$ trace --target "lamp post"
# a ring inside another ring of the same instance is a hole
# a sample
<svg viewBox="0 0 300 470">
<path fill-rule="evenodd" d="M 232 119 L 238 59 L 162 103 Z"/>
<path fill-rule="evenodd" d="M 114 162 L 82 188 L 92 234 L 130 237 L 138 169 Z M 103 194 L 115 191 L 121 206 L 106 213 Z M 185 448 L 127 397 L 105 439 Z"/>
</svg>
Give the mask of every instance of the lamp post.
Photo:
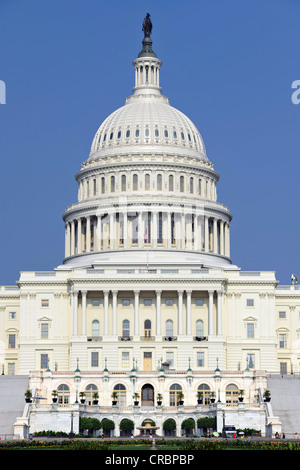
<svg viewBox="0 0 300 470">
<path fill-rule="evenodd" d="M 79 403 L 78 398 L 79 393 L 78 392 L 79 384 L 81 380 L 80 372 L 79 367 L 79 360 L 77 357 L 77 367 L 75 371 L 74 379 L 76 386 L 76 397 L 75 404 L 77 404 Z"/>
</svg>

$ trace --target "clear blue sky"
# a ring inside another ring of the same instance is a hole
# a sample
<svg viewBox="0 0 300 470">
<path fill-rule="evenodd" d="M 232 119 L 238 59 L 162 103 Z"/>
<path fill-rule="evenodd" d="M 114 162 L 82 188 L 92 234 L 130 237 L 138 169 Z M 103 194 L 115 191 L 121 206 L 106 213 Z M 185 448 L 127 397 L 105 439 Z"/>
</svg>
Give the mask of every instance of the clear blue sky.
<svg viewBox="0 0 300 470">
<path fill-rule="evenodd" d="M 66 206 L 77 200 L 77 186 L 74 176 L 88 155 L 94 134 L 104 119 L 124 103 L 134 84 L 134 70 L 131 63 L 141 49 L 143 17 L 149 11 L 153 22 L 153 48 L 162 61 L 161 80 L 164 95 L 170 97 L 170 103 L 190 117 L 202 134 L 208 156 L 221 176 L 218 185 L 218 200 L 229 206 L 233 216 L 231 228 L 231 252 L 233 262 L 245 270 L 273 270 L 282 284 L 290 283 L 291 272 L 300 275 L 299 161 L 300 107 L 291 102 L 292 82 L 300 79 L 300 5 L 298 0 L 108 0 L 0 0 L 0 40 L 1 46 L 0 79 L 7 84 L 7 104 L 0 106 L 0 136 L 1 170 L 0 199 L 1 209 L 0 252 L 0 285 L 12 285 L 18 279 L 20 270 L 51 270 L 62 262 L 64 255 L 64 227 L 62 216 Z"/>
</svg>

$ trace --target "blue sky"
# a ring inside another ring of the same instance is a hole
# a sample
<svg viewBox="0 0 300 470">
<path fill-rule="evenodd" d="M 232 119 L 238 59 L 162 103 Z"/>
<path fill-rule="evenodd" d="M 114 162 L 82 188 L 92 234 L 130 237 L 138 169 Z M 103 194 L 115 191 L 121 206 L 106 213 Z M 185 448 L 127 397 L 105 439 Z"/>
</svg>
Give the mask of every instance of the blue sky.
<svg viewBox="0 0 300 470">
<path fill-rule="evenodd" d="M 298 0 L 121 0 L 0 0 L 0 40 L 1 48 L 0 79 L 6 83 L 6 105 L 0 105 L 1 205 L 0 254 L 0 285 L 13 285 L 22 270 L 51 270 L 62 262 L 64 255 L 64 227 L 62 216 L 66 206 L 77 200 L 77 186 L 74 176 L 88 155 L 94 134 L 104 119 L 124 103 L 134 84 L 134 71 L 132 64 L 141 48 L 143 18 L 148 11 L 153 21 L 153 48 L 163 63 L 160 79 L 164 94 L 170 98 L 170 103 L 190 117 L 202 134 L 208 155 L 220 177 L 217 200 L 229 206 L 233 216 L 231 228 L 231 253 L 233 262 L 245 270 L 273 270 L 281 284 L 290 283 L 291 272 L 300 275 L 299 160 L 300 105 L 291 103 L 292 81 L 300 79 L 299 21 L 300 5 Z"/>
</svg>

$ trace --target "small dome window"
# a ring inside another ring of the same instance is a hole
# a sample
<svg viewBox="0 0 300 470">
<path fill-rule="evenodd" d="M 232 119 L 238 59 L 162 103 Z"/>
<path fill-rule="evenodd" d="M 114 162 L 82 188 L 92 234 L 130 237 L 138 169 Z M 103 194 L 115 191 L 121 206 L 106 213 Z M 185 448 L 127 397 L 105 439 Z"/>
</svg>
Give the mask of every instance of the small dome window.
<svg viewBox="0 0 300 470">
<path fill-rule="evenodd" d="M 119 129 L 117 136 L 118 139 L 122 138 L 121 137 L 121 132 Z"/>
<path fill-rule="evenodd" d="M 188 134 L 188 139 L 191 143 L 191 137 L 189 133 Z"/>
<path fill-rule="evenodd" d="M 145 131 L 145 137 L 149 137 L 150 131 L 149 133 L 149 128 L 146 128 Z"/>
<path fill-rule="evenodd" d="M 105 133 L 103 138 L 103 142 L 107 141 L 106 140 L 106 138 L 107 134 Z"/>
<path fill-rule="evenodd" d="M 139 129 L 137 128 L 135 132 L 135 137 L 139 137 Z"/>
<path fill-rule="evenodd" d="M 110 136 L 110 140 L 114 139 L 113 138 L 113 132 L 111 132 Z"/>
<path fill-rule="evenodd" d="M 165 128 L 164 133 L 165 138 L 168 138 L 168 130 L 166 129 Z"/>
<path fill-rule="evenodd" d="M 185 140 L 185 137 L 183 132 L 181 132 L 181 139 L 184 140 Z"/>
<path fill-rule="evenodd" d="M 173 134 L 173 136 L 176 140 L 177 138 L 177 133 L 174 129 Z"/>
<path fill-rule="evenodd" d="M 130 129 L 127 129 L 126 134 L 126 138 L 129 138 L 130 136 Z"/>
<path fill-rule="evenodd" d="M 159 131 L 156 127 L 155 132 L 155 137 L 159 137 Z"/>
</svg>

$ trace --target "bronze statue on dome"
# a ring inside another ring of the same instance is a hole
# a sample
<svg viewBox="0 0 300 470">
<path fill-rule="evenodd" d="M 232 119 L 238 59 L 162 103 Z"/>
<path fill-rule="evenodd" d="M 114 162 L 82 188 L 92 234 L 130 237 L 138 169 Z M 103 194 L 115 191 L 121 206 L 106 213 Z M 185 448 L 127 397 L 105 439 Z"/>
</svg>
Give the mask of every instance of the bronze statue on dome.
<svg viewBox="0 0 300 470">
<path fill-rule="evenodd" d="M 152 23 L 150 18 L 150 14 L 148 12 L 145 18 L 144 17 L 143 25 L 142 29 L 144 33 L 144 37 L 150 37 L 150 36 L 152 32 Z"/>
</svg>

